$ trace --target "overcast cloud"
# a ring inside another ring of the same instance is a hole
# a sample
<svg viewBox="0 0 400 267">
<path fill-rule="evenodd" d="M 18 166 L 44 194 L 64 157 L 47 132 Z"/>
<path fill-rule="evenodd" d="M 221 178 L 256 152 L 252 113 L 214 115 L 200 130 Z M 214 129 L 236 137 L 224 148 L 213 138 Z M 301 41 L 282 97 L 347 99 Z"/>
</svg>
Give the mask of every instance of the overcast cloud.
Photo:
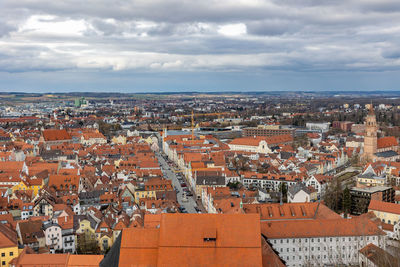
<svg viewBox="0 0 400 267">
<path fill-rule="evenodd" d="M 200 1 L 176 0 L 64 0 L 0 0 L 0 71 L 4 80 L 0 84 L 0 90 L 24 90 L 30 85 L 32 90 L 57 90 L 56 82 L 33 81 L 34 74 L 40 73 L 49 79 L 58 79 L 64 75 L 74 73 L 87 90 L 101 89 L 95 79 L 106 76 L 114 82 L 107 85 L 126 90 L 152 89 L 179 90 L 203 90 L 191 85 L 191 80 L 197 72 L 205 79 L 210 78 L 201 88 L 218 90 L 214 83 L 224 90 L 235 89 L 321 89 L 373 89 L 383 77 L 393 77 L 393 83 L 385 84 L 385 89 L 396 89 L 396 83 L 400 68 L 400 0 L 268 0 L 206 0 Z M 75 90 L 74 83 L 63 80 L 59 90 Z M 230 73 L 235 73 L 243 77 L 239 87 L 233 85 Z M 378 77 L 375 83 L 359 83 L 360 77 Z M 284 76 L 299 77 L 299 84 L 285 82 Z M 259 83 L 252 84 L 252 75 L 259 75 Z M 165 87 L 156 84 L 157 77 L 161 77 Z M 357 73 L 352 80 L 347 73 Z M 139 74 L 145 74 L 138 84 Z M 337 85 L 337 79 L 343 79 L 343 83 Z M 180 84 L 170 79 L 181 79 Z M 20 83 L 25 78 L 27 83 Z"/>
</svg>

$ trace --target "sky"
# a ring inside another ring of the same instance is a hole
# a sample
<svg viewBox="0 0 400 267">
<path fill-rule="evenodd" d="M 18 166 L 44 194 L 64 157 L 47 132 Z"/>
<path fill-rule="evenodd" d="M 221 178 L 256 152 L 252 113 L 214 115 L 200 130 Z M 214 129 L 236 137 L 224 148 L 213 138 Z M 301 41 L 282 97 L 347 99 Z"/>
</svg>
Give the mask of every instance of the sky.
<svg viewBox="0 0 400 267">
<path fill-rule="evenodd" d="M 16 0 L 0 0 L 0 91 L 43 92 L 93 91 L 114 92 L 248 91 L 313 90 L 400 90 L 400 1 L 396 0 L 182 0 Z"/>
</svg>

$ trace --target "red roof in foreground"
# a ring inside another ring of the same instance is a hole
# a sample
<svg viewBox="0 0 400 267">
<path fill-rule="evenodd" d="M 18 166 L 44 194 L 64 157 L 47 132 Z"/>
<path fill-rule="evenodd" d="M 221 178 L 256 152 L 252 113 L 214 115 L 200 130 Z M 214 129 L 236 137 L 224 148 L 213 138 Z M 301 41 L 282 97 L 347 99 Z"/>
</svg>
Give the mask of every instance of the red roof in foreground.
<svg viewBox="0 0 400 267">
<path fill-rule="evenodd" d="M 259 218 L 258 214 L 161 214 L 160 228 L 127 228 L 123 230 L 120 250 L 119 267 L 130 266 L 262 266 L 262 257 L 261 238 Z"/>
</svg>

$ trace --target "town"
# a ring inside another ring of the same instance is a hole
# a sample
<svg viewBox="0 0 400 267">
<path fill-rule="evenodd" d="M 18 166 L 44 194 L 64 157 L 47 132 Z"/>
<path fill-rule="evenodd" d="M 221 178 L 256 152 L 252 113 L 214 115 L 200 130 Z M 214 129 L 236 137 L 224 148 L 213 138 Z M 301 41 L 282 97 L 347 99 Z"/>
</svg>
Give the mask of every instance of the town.
<svg viewBox="0 0 400 267">
<path fill-rule="evenodd" d="M 1 266 L 269 266 L 400 266 L 400 96 L 396 93 L 357 93 L 276 92 L 272 93 L 199 93 L 139 94 L 100 93 L 44 94 L 2 93 L 0 100 L 0 257 Z"/>
</svg>

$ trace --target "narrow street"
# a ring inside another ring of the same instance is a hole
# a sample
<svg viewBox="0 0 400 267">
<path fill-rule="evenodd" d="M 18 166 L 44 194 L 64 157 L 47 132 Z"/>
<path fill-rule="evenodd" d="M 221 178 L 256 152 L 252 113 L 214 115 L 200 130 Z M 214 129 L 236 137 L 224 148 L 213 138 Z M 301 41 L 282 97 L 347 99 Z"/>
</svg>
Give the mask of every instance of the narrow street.
<svg viewBox="0 0 400 267">
<path fill-rule="evenodd" d="M 181 207 L 185 208 L 185 210 L 189 213 L 197 213 L 197 212 L 194 207 L 197 207 L 196 201 L 194 200 L 194 196 L 188 196 L 186 197 L 187 201 L 183 201 L 183 194 L 184 192 L 178 179 L 176 175 L 169 165 L 168 164 L 165 158 L 159 153 L 156 154 L 156 155 L 160 164 L 163 173 L 165 178 L 172 180 L 172 184 L 175 189 L 179 191 L 177 194 L 177 200 Z"/>
</svg>

